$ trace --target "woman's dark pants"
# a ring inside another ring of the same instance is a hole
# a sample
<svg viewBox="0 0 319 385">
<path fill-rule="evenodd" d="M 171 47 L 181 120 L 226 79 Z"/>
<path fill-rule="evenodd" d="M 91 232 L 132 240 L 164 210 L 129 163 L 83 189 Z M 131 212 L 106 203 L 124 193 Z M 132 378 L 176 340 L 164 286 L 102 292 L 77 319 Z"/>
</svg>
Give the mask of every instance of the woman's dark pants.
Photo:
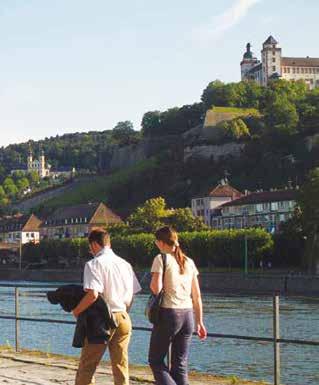
<svg viewBox="0 0 319 385">
<path fill-rule="evenodd" d="M 193 309 L 170 309 L 162 308 L 160 311 L 160 322 L 153 327 L 150 344 L 149 357 L 149 363 L 154 375 L 156 385 L 188 385 L 188 362 L 189 350 L 192 334 L 194 330 L 194 324 Z M 168 352 L 171 343 L 171 368 L 169 369 L 164 360 Z"/>
</svg>

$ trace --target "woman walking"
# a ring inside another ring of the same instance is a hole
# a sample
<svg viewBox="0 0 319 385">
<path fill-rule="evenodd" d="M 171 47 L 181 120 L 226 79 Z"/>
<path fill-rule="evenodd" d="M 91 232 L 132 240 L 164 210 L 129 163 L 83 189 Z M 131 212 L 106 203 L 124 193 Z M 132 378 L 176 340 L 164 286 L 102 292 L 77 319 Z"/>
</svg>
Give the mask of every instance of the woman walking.
<svg viewBox="0 0 319 385">
<path fill-rule="evenodd" d="M 153 293 L 158 294 L 164 288 L 164 295 L 160 311 L 160 321 L 153 327 L 150 344 L 149 357 L 149 362 L 157 385 L 188 385 L 188 360 L 191 338 L 194 331 L 194 314 L 196 330 L 200 339 L 206 339 L 207 333 L 203 321 L 202 302 L 198 279 L 198 271 L 193 261 L 184 254 L 179 245 L 177 232 L 166 226 L 159 229 L 155 234 L 157 246 L 162 253 L 155 257 L 151 270 L 152 276 L 150 288 Z M 164 359 L 168 352 L 171 343 L 171 368 L 166 365 Z"/>
</svg>

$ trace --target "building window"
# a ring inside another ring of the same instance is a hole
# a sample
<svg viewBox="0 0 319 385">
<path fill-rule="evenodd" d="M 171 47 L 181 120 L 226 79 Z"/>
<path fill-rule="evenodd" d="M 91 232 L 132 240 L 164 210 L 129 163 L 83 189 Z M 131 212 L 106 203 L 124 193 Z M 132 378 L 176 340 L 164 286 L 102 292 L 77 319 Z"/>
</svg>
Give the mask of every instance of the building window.
<svg viewBox="0 0 319 385">
<path fill-rule="evenodd" d="M 276 62 L 276 58 L 274 58 L 276 57 L 272 58 L 272 62 L 275 63 Z"/>
<path fill-rule="evenodd" d="M 296 73 L 299 74 L 299 67 L 296 68 Z"/>
<path fill-rule="evenodd" d="M 301 68 L 301 72 L 303 75 L 304 71 L 304 68 Z"/>
<path fill-rule="evenodd" d="M 276 72 L 276 66 L 273 66 L 272 69 L 273 72 Z"/>
<path fill-rule="evenodd" d="M 31 233 L 31 238 L 34 238 L 34 233 Z"/>
<path fill-rule="evenodd" d="M 305 73 L 308 73 L 308 68 L 305 68 Z"/>
<path fill-rule="evenodd" d="M 271 210 L 274 211 L 278 210 L 278 202 L 271 202 Z"/>
<path fill-rule="evenodd" d="M 29 233 L 26 233 L 26 237 L 29 238 Z"/>
<path fill-rule="evenodd" d="M 290 67 L 289 68 L 288 66 L 287 71 L 290 75 Z"/>
<path fill-rule="evenodd" d="M 316 73 L 319 73 L 319 68 L 317 68 L 316 71 Z"/>
<path fill-rule="evenodd" d="M 263 206 L 263 210 L 265 211 L 269 209 L 269 203 L 263 203 L 262 206 Z"/>
<path fill-rule="evenodd" d="M 67 218 L 66 220 L 65 218 L 65 224 L 69 223 L 68 222 Z"/>
<path fill-rule="evenodd" d="M 296 70 L 294 66 L 292 69 L 293 74 L 295 74 Z"/>
<path fill-rule="evenodd" d="M 256 211 L 258 212 L 262 212 L 263 210 L 263 205 L 261 204 L 257 204 L 256 207 Z"/>
</svg>

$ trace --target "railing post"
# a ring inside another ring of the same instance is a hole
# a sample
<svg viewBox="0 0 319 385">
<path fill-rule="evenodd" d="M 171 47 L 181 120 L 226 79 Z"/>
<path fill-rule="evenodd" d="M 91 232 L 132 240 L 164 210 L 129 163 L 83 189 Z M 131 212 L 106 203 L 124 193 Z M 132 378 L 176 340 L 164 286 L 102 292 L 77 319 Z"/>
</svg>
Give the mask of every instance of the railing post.
<svg viewBox="0 0 319 385">
<path fill-rule="evenodd" d="M 280 343 L 276 341 L 280 338 L 280 337 L 279 308 L 279 294 L 275 293 L 273 297 L 273 332 L 274 360 L 274 385 L 280 385 Z"/>
<path fill-rule="evenodd" d="M 18 318 L 19 316 L 19 288 L 17 287 L 15 287 L 15 351 L 18 352 L 19 350 L 19 327 L 20 327 Z"/>
</svg>

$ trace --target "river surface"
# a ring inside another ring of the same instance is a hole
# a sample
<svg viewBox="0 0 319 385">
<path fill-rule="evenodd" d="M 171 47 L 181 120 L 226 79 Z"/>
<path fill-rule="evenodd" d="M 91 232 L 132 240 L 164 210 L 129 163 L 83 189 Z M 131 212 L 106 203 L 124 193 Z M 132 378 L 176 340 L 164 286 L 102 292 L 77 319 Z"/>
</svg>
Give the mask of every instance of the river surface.
<svg viewBox="0 0 319 385">
<path fill-rule="evenodd" d="M 273 382 L 273 344 L 267 343 L 255 342 L 216 338 L 209 338 L 203 342 L 193 338 L 190 359 L 190 368 L 199 371 L 254 380 L 262 380 Z M 227 296 L 208 294 L 203 294 L 205 323 L 209 332 L 217 333 L 272 337 L 272 298 L 267 296 Z M 289 338 L 313 340 L 319 341 L 319 298 L 280 298 L 280 338 Z M 79 355 L 80 350 L 71 347 L 74 329 L 73 325 L 21 322 L 20 331 L 20 345 L 24 348 L 35 349 L 51 353 L 57 353 L 73 355 Z M 319 385 L 319 347 L 281 344 L 281 383 L 289 385 Z M 40 291 L 54 289 L 20 289 L 20 316 L 68 320 L 73 320 L 72 316 L 61 309 L 59 305 L 51 305 Z M 130 362 L 137 364 L 147 364 L 147 355 L 149 339 L 149 332 L 134 331 L 130 348 Z M 0 287 L 0 315 L 14 315 L 15 307 L 13 288 Z M 136 297 L 131 313 L 134 326 L 150 326 L 144 316 L 144 307 L 148 295 L 141 294 Z M 0 319 L 1 329 L 0 344 L 15 346 L 15 337 L 14 321 Z"/>
</svg>

